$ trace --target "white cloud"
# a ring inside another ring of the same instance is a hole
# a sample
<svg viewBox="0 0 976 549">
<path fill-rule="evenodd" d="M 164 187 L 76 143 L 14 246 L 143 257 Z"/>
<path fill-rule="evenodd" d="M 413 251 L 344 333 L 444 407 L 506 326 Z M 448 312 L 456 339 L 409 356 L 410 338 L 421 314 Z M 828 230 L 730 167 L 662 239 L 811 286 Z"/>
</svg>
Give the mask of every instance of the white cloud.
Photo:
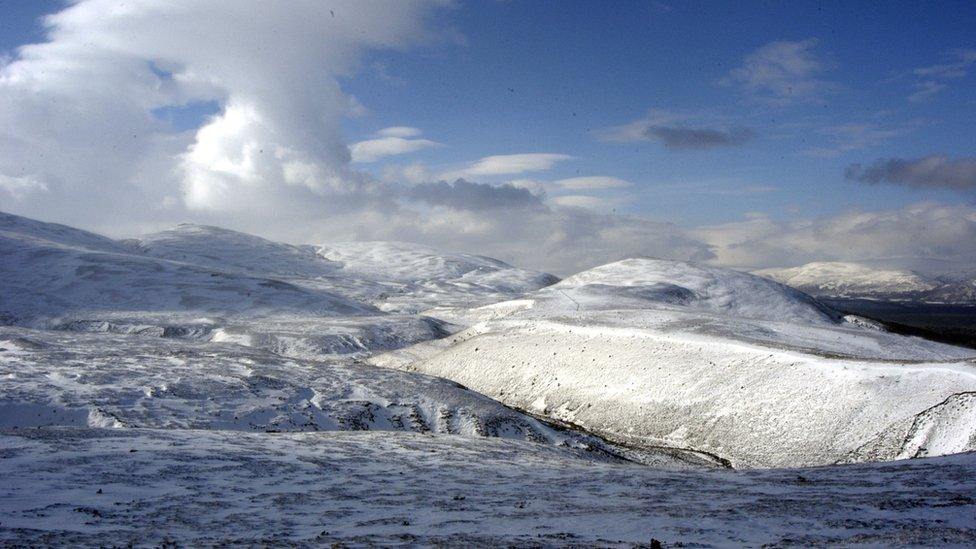
<svg viewBox="0 0 976 549">
<path fill-rule="evenodd" d="M 632 122 L 617 126 L 595 130 L 594 134 L 600 141 L 615 142 L 629 142 L 649 140 L 648 129 L 656 126 L 669 125 L 676 122 L 683 121 L 689 117 L 684 114 L 675 113 L 660 109 L 650 109 L 645 116 Z"/>
<path fill-rule="evenodd" d="M 821 102 L 825 94 L 836 89 L 836 85 L 817 77 L 828 69 L 828 64 L 821 59 L 815 51 L 819 41 L 814 38 L 796 41 L 776 41 L 767 44 L 746 56 L 741 66 L 733 69 L 720 83 L 737 87 L 751 98 L 765 103 L 783 105 L 794 103 Z"/>
<path fill-rule="evenodd" d="M 425 139 L 409 139 L 390 136 L 353 143 L 350 147 L 352 162 L 363 163 L 374 162 L 385 157 L 405 154 L 425 149 L 439 146 L 439 143 Z"/>
<path fill-rule="evenodd" d="M 714 246 L 717 263 L 751 269 L 767 267 L 795 266 L 814 261 L 861 261 L 892 268 L 976 269 L 976 210 L 972 206 L 921 203 L 899 209 L 872 211 L 853 210 L 829 218 L 776 220 L 769 217 L 755 216 L 745 221 L 695 229 L 690 234 Z"/>
<path fill-rule="evenodd" d="M 439 1 L 341 2 L 293 0 L 285 10 L 280 3 L 236 0 L 174 0 L 166 4 L 81 0 L 46 20 L 48 41 L 19 49 L 17 57 L 0 67 L 0 203 L 11 212 L 121 234 L 188 221 L 216 224 L 294 242 L 321 242 L 346 239 L 399 239 L 496 256 L 518 264 L 566 274 L 605 262 L 637 255 L 706 260 L 754 266 L 789 266 L 814 260 L 890 256 L 931 256 L 972 264 L 976 255 L 976 213 L 968 206 L 923 205 L 902 211 L 846 214 L 825 220 L 778 222 L 764 217 L 720 228 L 687 229 L 638 217 L 597 213 L 610 199 L 574 191 L 612 191 L 618 184 L 608 177 L 572 178 L 553 185 L 569 194 L 546 200 L 523 178 L 507 186 L 473 182 L 432 185 L 431 169 L 419 163 L 394 168 L 380 181 L 355 169 L 341 130 L 342 118 L 364 108 L 342 91 L 338 78 L 354 74 L 366 52 L 381 48 L 403 49 L 435 36 L 427 20 Z M 572 158 L 566 154 L 530 153 L 486 157 L 459 169 L 460 176 L 491 178 L 545 171 Z M 758 69 L 741 74 L 738 85 L 779 98 L 788 79 L 817 83 L 818 63 L 810 64 L 802 47 L 779 73 L 763 76 Z M 152 114 L 158 108 L 188 108 L 201 103 L 216 103 L 219 111 L 191 131 L 177 131 Z M 383 129 L 374 139 L 418 140 L 421 133 L 413 127 Z M 647 133 L 647 120 L 618 131 L 623 140 Z M 687 121 L 657 115 L 655 126 L 684 128 Z M 448 41 L 456 38 L 450 30 L 438 30 Z M 711 123 L 693 128 L 726 128 Z"/>
<path fill-rule="evenodd" d="M 622 179 L 610 176 L 582 176 L 557 180 L 552 182 L 554 186 L 562 189 L 571 190 L 591 190 L 614 189 L 629 187 L 632 184 Z"/>
<path fill-rule="evenodd" d="M 976 63 L 976 49 L 959 49 L 946 52 L 947 63 L 939 64 L 913 69 L 912 73 L 918 80 L 912 85 L 915 90 L 908 98 L 911 102 L 922 102 L 927 100 L 946 89 L 948 81 L 965 77 Z"/>
<path fill-rule="evenodd" d="M 604 263 L 634 256 L 657 256 L 700 261 L 709 259 L 711 254 L 707 245 L 687 235 L 686 231 L 673 224 L 650 221 L 642 218 L 598 213 L 583 208 L 566 208 L 552 205 L 542 207 L 481 210 L 443 206 L 432 206 L 426 210 L 401 209 L 394 213 L 384 212 L 361 213 L 336 216 L 324 221 L 306 240 L 311 242 L 353 238 L 357 239 L 402 240 L 431 244 L 444 249 L 464 251 L 498 258 L 518 265 L 541 269 L 563 276 Z"/>
<path fill-rule="evenodd" d="M 373 182 L 350 168 L 350 153 L 340 130 L 341 119 L 356 110 L 357 103 L 340 89 L 337 78 L 355 71 L 363 54 L 374 49 L 405 48 L 434 36 L 425 23 L 440 1 L 362 2 L 355 3 L 297 0 L 286 8 L 271 2 L 227 0 L 121 4 L 112 0 L 82 0 L 45 19 L 48 41 L 19 48 L 16 58 L 0 68 L 0 176 L 29 178 L 40 183 L 33 192 L 23 192 L 14 207 L 20 213 L 111 231 L 148 221 L 162 223 L 177 216 L 215 222 L 223 218 L 250 219 L 255 227 L 299 213 L 306 216 L 381 198 Z M 152 115 L 155 109 L 190 106 L 215 101 L 220 110 L 196 131 L 178 132 Z M 182 207 L 160 207 L 173 196 L 181 197 Z"/>
<path fill-rule="evenodd" d="M 47 192 L 48 189 L 46 184 L 29 176 L 21 176 L 17 177 L 0 175 L 0 193 L 5 193 L 15 201 L 26 195 L 37 192 Z"/>
<path fill-rule="evenodd" d="M 395 126 L 391 127 L 385 128 L 377 132 L 377 136 L 384 137 L 392 137 L 407 138 L 418 137 L 423 134 L 420 129 L 414 127 L 402 126 Z"/>
<path fill-rule="evenodd" d="M 609 211 L 621 204 L 620 200 L 613 198 L 596 196 L 572 194 L 554 197 L 550 200 L 558 206 L 578 208 L 583 208 L 598 211 Z"/>
<path fill-rule="evenodd" d="M 459 171 L 448 174 L 445 178 L 450 179 L 453 174 L 461 177 L 468 177 L 508 175 L 550 170 L 557 162 L 570 160 L 574 157 L 565 154 L 545 153 L 524 153 L 520 154 L 496 155 L 482 158 Z"/>
</svg>

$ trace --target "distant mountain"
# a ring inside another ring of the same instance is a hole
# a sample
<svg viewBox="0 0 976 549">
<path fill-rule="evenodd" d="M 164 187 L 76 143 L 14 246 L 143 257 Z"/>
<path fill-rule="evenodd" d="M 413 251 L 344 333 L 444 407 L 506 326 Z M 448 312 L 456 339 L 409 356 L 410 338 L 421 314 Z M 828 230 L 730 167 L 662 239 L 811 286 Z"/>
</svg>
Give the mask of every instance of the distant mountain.
<svg viewBox="0 0 976 549">
<path fill-rule="evenodd" d="M 976 303 L 976 277 L 971 273 L 953 273 L 937 276 L 926 275 L 915 271 L 877 268 L 857 263 L 845 262 L 815 262 L 791 268 L 759 270 L 755 273 L 818 297 L 829 298 L 844 298 L 935 303 L 967 304 Z"/>
</svg>

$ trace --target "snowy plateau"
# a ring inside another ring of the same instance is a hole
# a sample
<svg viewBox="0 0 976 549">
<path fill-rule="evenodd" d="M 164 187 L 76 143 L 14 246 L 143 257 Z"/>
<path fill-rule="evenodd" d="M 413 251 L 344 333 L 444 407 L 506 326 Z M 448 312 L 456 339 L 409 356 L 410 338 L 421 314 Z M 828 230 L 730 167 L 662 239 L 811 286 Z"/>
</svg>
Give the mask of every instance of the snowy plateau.
<svg viewBox="0 0 976 549">
<path fill-rule="evenodd" d="M 527 546 L 531 547 L 734 546 L 973 546 L 976 535 L 976 350 L 890 333 L 879 323 L 838 312 L 808 294 L 754 274 L 674 261 L 633 257 L 560 279 L 492 259 L 393 241 L 289 245 L 217 227 L 186 225 L 136 239 L 116 240 L 81 230 L 0 213 L 0 543 L 6 546 Z M 941 286 L 914 274 L 806 266 L 793 272 L 760 273 L 801 288 L 842 270 L 844 280 L 897 293 L 933 295 Z"/>
</svg>

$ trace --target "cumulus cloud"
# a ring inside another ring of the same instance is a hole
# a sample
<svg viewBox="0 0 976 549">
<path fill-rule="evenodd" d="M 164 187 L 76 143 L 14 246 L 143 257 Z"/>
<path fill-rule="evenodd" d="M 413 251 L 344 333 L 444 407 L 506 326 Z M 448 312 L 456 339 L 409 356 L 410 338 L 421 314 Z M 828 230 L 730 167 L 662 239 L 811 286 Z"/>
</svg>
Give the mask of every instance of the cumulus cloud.
<svg viewBox="0 0 976 549">
<path fill-rule="evenodd" d="M 341 91 L 337 78 L 355 70 L 361 57 L 370 50 L 407 47 L 434 37 L 426 23 L 438 2 L 414 0 L 392 3 L 368 1 L 352 3 L 301 0 L 287 4 L 223 0 L 209 2 L 121 3 L 108 0 L 81 0 L 44 19 L 47 41 L 19 48 L 16 58 L 0 68 L 0 175 L 35 180 L 35 192 L 5 193 L 7 207 L 20 213 L 106 229 L 179 215 L 195 218 L 273 220 L 275 212 L 290 211 L 308 216 L 357 201 L 383 200 L 372 181 L 350 169 L 350 152 L 340 132 L 340 122 L 356 103 Z M 202 103 L 215 103 L 219 111 L 196 130 L 179 131 L 153 116 L 160 108 L 191 108 Z"/>
<path fill-rule="evenodd" d="M 736 126 L 726 126 L 714 123 L 707 125 L 693 125 L 688 122 L 701 116 L 676 113 L 652 108 L 645 117 L 623 125 L 598 130 L 594 133 L 598 139 L 610 142 L 656 141 L 673 150 L 696 150 L 723 147 L 735 147 L 744 145 L 754 139 L 756 134 L 752 129 Z"/>
<path fill-rule="evenodd" d="M 359 170 L 341 130 L 343 118 L 366 108 L 341 90 L 340 79 L 355 74 L 367 53 L 379 49 L 404 49 L 438 38 L 442 26 L 429 24 L 441 1 L 403 0 L 397 2 L 297 0 L 287 3 L 229 0 L 122 3 L 112 0 L 79 0 L 45 20 L 46 42 L 20 48 L 15 58 L 0 66 L 0 204 L 7 211 L 121 235 L 189 220 L 220 225 L 288 241 L 313 243 L 349 239 L 396 239 L 495 256 L 517 264 L 567 274 L 613 260 L 641 255 L 759 266 L 786 266 L 817 259 L 879 255 L 930 255 L 974 262 L 974 212 L 969 208 L 926 205 L 907 212 L 849 214 L 831 220 L 780 222 L 760 217 L 733 227 L 694 230 L 638 217 L 600 213 L 610 199 L 594 195 L 624 188 L 622 181 L 605 175 L 541 182 L 541 187 L 560 191 L 550 198 L 524 180 L 494 186 L 475 181 L 544 171 L 573 158 L 565 154 L 537 153 L 488 156 L 458 169 L 464 180 L 441 184 L 424 163 L 405 165 L 378 179 Z M 646 119 L 617 130 L 617 139 L 665 139 L 648 128 L 695 128 L 705 133 L 705 140 L 723 140 L 705 131 L 730 132 L 731 127 L 710 121 L 658 113 L 650 125 Z M 423 137 L 418 129 L 402 126 L 384 129 L 368 140 L 385 144 L 359 148 L 373 155 L 402 151 Z M 183 131 L 157 116 L 161 110 L 198 112 L 200 125 Z M 780 85 L 760 86 L 761 77 L 741 74 L 740 85 L 775 95 Z M 780 72 L 812 78 L 819 70 L 809 68 Z"/>
<path fill-rule="evenodd" d="M 830 82 L 820 79 L 819 75 L 827 70 L 828 64 L 819 57 L 816 51 L 819 41 L 814 38 L 796 41 L 774 41 L 763 46 L 746 56 L 741 65 L 731 70 L 727 77 L 721 80 L 720 84 L 737 87 L 751 98 L 765 103 L 781 105 L 822 101 L 824 95 L 837 87 Z"/>
<path fill-rule="evenodd" d="M 542 205 L 541 197 L 524 188 L 520 188 L 510 184 L 494 185 L 472 182 L 463 179 L 459 179 L 450 184 L 444 181 L 417 184 L 408 190 L 407 195 L 410 199 L 422 201 L 432 205 L 444 206 L 455 209 L 480 210 L 488 210 L 504 208 L 514 208 L 537 207 Z"/>
<path fill-rule="evenodd" d="M 760 214 L 745 221 L 694 229 L 689 234 L 713 245 L 717 263 L 749 269 L 800 265 L 814 261 L 844 261 L 867 262 L 892 268 L 976 269 L 976 209 L 970 206 L 958 205 L 952 206 L 935 203 L 920 203 L 903 208 L 870 212 L 854 210 L 827 218 L 778 220 Z"/>
<path fill-rule="evenodd" d="M 914 69 L 912 73 L 918 80 L 912 85 L 915 90 L 908 98 L 910 102 L 922 102 L 939 93 L 946 88 L 948 81 L 965 77 L 976 63 L 976 49 L 958 49 L 945 53 L 947 62 Z"/>
<path fill-rule="evenodd" d="M 350 145 L 351 158 L 353 162 L 362 163 L 374 162 L 385 157 L 405 154 L 428 148 L 440 146 L 437 142 L 419 138 L 421 131 L 416 128 L 399 126 L 386 128 L 376 133 L 377 138 L 357 142 Z"/>
<path fill-rule="evenodd" d="M 878 160 L 869 166 L 858 164 L 849 165 L 844 174 L 849 179 L 873 184 L 884 183 L 895 184 L 918 188 L 927 188 L 940 187 L 961 190 L 976 190 L 976 158 L 960 158 L 954 160 L 942 155 L 932 155 L 916 159 L 899 159 L 895 158 Z"/>
</svg>

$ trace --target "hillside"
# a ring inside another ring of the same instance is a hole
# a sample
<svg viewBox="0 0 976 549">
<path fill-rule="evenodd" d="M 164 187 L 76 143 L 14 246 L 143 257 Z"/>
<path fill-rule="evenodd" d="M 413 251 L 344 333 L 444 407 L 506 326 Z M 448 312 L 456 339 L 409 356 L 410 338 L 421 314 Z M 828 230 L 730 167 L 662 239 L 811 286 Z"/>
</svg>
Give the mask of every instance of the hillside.
<svg viewBox="0 0 976 549">
<path fill-rule="evenodd" d="M 514 407 L 571 424 L 614 441 L 639 447 L 675 447 L 706 454 L 736 467 L 784 467 L 935 455 L 975 449 L 976 351 L 891 334 L 856 318 L 844 317 L 806 295 L 754 275 L 672 261 L 634 259 L 598 267 L 518 299 L 457 314 L 474 325 L 450 338 L 374 358 L 374 363 L 449 378 Z"/>
<path fill-rule="evenodd" d="M 759 270 L 755 273 L 819 297 L 867 299 L 889 301 L 907 301 L 925 303 L 964 304 L 976 304 L 976 277 L 962 273 L 935 276 L 907 270 L 883 269 L 855 263 L 835 262 L 815 262 L 791 268 Z"/>
</svg>

